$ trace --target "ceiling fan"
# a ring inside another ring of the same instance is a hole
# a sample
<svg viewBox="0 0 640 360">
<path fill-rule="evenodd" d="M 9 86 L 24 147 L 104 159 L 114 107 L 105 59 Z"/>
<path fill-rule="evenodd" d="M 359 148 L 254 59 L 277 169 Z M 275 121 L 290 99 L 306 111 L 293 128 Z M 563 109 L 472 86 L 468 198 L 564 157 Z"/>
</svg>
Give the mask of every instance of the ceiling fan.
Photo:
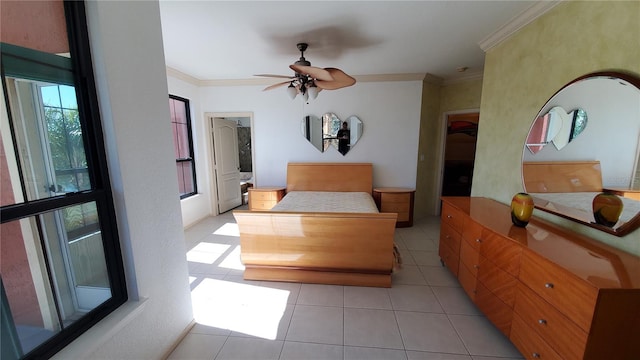
<svg viewBox="0 0 640 360">
<path fill-rule="evenodd" d="M 335 68 L 322 68 L 311 66 L 311 64 L 304 56 L 304 51 L 308 48 L 308 43 L 298 43 L 297 47 L 301 54 L 301 58 L 289 67 L 296 73 L 292 76 L 265 74 L 258 74 L 254 76 L 281 78 L 289 79 L 288 80 L 266 87 L 263 91 L 271 90 L 289 84 L 287 92 L 292 99 L 299 93 L 306 100 L 310 97 L 315 100 L 319 91 L 323 90 L 333 90 L 351 86 L 356 83 L 356 80 L 339 69 Z"/>
</svg>

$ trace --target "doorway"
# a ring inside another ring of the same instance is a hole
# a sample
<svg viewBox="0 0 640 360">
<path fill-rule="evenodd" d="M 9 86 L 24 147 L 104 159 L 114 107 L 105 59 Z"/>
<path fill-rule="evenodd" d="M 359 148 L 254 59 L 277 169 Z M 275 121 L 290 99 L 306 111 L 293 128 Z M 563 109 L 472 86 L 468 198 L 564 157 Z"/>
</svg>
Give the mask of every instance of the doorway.
<svg viewBox="0 0 640 360">
<path fill-rule="evenodd" d="M 212 191 L 214 198 L 216 214 L 223 213 L 246 203 L 248 188 L 253 186 L 255 178 L 254 174 L 253 129 L 253 113 L 222 113 L 208 114 L 211 132 L 212 168 L 213 187 Z"/>
<path fill-rule="evenodd" d="M 479 112 L 466 112 L 464 113 L 453 113 L 445 114 L 445 120 L 446 129 L 444 145 L 444 150 L 442 170 L 442 177 L 441 196 L 471 196 L 472 180 L 475 157 L 479 117 Z"/>
</svg>

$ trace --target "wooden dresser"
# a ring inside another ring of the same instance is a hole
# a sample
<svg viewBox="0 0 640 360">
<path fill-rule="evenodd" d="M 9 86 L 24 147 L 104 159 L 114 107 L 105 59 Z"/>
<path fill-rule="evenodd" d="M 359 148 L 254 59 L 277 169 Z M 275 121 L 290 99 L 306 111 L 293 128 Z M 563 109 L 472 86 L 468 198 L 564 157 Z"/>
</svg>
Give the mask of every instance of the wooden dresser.
<svg viewBox="0 0 640 360">
<path fill-rule="evenodd" d="M 264 187 L 262 188 L 249 188 L 248 191 L 249 206 L 249 210 L 270 210 L 274 206 L 284 197 L 285 193 L 285 187 Z"/>
<path fill-rule="evenodd" d="M 507 336 L 527 359 L 638 359 L 640 355 L 640 258 L 584 236 L 578 235 L 534 217 L 526 228 L 518 228 L 511 223 L 509 207 L 491 199 L 462 197 L 443 197 L 439 251 L 441 260 L 457 277 L 463 289 L 494 325 Z M 638 236 L 629 235 L 619 241 L 638 241 Z"/>
<path fill-rule="evenodd" d="M 408 188 L 399 188 L 374 188 L 372 195 L 380 212 L 393 213 L 398 213 L 396 227 L 411 227 L 413 224 L 413 220 L 414 198 L 415 190 Z"/>
</svg>

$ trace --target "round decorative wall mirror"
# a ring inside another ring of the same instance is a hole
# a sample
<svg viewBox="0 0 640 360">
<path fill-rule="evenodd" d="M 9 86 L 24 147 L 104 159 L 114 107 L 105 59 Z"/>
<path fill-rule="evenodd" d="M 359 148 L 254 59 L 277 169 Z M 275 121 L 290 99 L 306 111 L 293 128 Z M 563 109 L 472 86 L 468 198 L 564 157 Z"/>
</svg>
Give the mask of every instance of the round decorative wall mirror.
<svg viewBox="0 0 640 360">
<path fill-rule="evenodd" d="M 583 76 L 567 84 L 551 97 L 534 118 L 523 149 L 522 173 L 525 191 L 533 195 L 536 208 L 564 217 L 618 236 L 623 236 L 640 227 L 640 78 L 628 74 L 612 72 L 601 72 Z M 595 222 L 592 206 L 595 196 L 603 192 L 615 194 L 623 201 L 623 210 L 617 223 L 611 226 L 603 226 Z"/>
</svg>

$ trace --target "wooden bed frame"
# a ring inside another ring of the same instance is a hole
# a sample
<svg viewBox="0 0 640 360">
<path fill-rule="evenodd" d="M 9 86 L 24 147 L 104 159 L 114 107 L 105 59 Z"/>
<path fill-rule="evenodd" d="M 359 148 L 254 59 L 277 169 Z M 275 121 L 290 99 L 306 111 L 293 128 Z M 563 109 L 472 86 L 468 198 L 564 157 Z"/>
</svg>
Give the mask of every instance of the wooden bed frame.
<svg viewBox="0 0 640 360">
<path fill-rule="evenodd" d="M 245 267 L 244 278 L 250 280 L 264 280 L 365 286 L 390 287 L 394 258 L 393 254 L 394 236 L 397 213 L 358 213 L 286 212 L 235 210 L 233 213 L 240 231 L 241 259 Z M 361 191 L 372 194 L 372 163 L 289 163 L 287 169 L 287 191 Z"/>
</svg>

